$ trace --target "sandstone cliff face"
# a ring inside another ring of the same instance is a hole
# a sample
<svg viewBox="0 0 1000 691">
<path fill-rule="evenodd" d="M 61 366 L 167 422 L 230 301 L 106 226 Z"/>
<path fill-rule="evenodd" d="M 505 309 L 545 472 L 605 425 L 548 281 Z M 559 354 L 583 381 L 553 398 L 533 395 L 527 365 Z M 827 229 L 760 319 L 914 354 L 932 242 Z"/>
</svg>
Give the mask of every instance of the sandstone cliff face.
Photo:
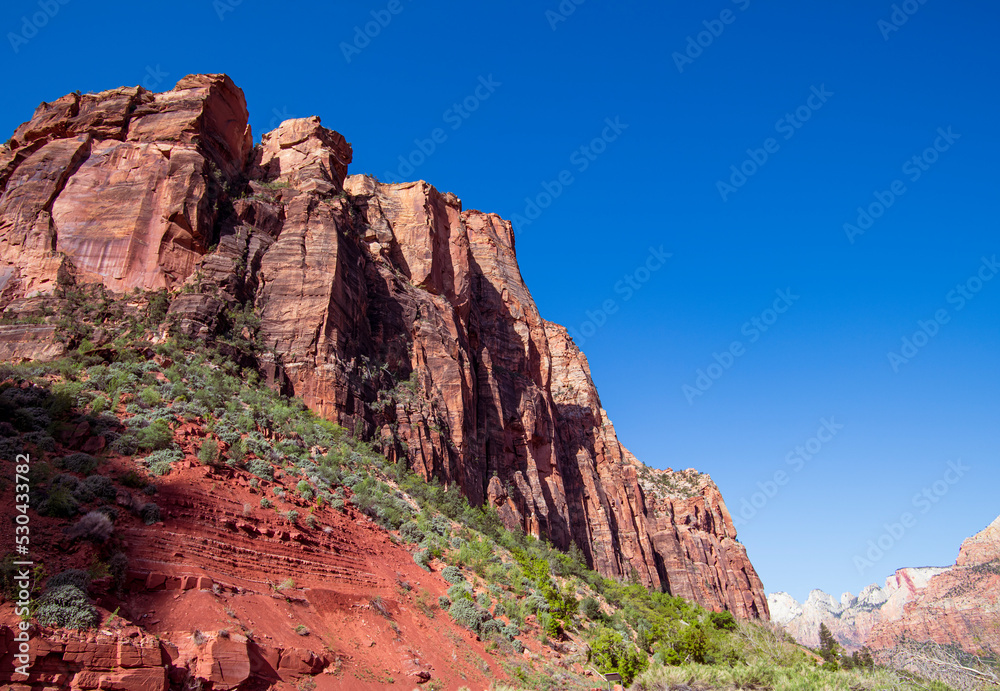
<svg viewBox="0 0 1000 691">
<path fill-rule="evenodd" d="M 768 602 L 772 620 L 782 625 L 800 644 L 818 648 L 820 624 L 825 624 L 837 640 L 849 651 L 858 650 L 866 644 L 869 634 L 878 622 L 900 619 L 903 607 L 925 587 L 931 578 L 944 570 L 940 568 L 903 568 L 886 579 L 884 586 L 870 584 L 856 597 L 849 592 L 842 595 L 839 602 L 830 595 L 820 590 L 813 590 L 802 605 L 785 592 L 768 594 Z"/>
<path fill-rule="evenodd" d="M 883 621 L 874 626 L 867 643 L 874 649 L 891 647 L 903 639 L 914 641 L 931 641 L 943 644 L 956 644 L 972 654 L 990 650 L 993 654 L 1000 653 L 1000 516 L 990 526 L 964 542 L 955 565 L 932 577 L 924 588 L 906 604 L 898 618 Z"/>
<path fill-rule="evenodd" d="M 253 148 L 242 93 L 223 75 L 186 76 L 170 93 L 150 94 L 139 88 L 70 96 L 40 107 L 0 154 L 0 304 L 10 316 L 26 312 L 32 296 L 49 294 L 67 282 L 101 282 L 111 291 L 184 287 L 170 305 L 173 327 L 204 338 L 233 327 L 234 309 L 252 310 L 259 320 L 259 364 L 274 385 L 300 396 L 319 414 L 380 439 L 386 454 L 400 458 L 426 477 L 458 485 L 474 504 L 493 503 L 508 526 L 546 537 L 562 549 L 576 543 L 603 575 L 626 577 L 743 617 L 768 617 L 762 585 L 746 555 L 718 490 L 707 474 L 648 470 L 621 445 L 592 382 L 586 359 L 562 327 L 543 320 L 519 272 L 511 224 L 493 214 L 463 209 L 460 200 L 423 182 L 384 185 L 369 177 L 346 175 L 353 151 L 343 137 L 312 118 L 287 121 Z M 53 347 L 43 324 L 0 331 L 0 357 L 52 356 Z"/>
<path fill-rule="evenodd" d="M 885 581 L 885 586 L 869 585 L 857 598 L 846 592 L 839 602 L 823 591 L 814 589 L 805 603 L 800 604 L 785 592 L 768 594 L 768 602 L 772 620 L 781 625 L 801 644 L 813 647 L 819 646 L 819 624 L 825 624 L 837 640 L 851 651 L 866 645 L 876 651 L 891 648 L 903 640 L 958 645 L 970 653 L 985 649 L 1000 650 L 1000 517 L 992 525 L 963 543 L 956 565 L 952 567 L 927 567 L 899 569 Z"/>
</svg>

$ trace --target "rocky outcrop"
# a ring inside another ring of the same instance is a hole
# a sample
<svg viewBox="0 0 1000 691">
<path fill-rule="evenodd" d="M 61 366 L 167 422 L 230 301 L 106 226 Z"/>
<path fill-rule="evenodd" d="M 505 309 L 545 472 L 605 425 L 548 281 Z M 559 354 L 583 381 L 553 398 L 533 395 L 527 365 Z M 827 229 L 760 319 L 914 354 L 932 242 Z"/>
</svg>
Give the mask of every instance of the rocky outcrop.
<svg viewBox="0 0 1000 691">
<path fill-rule="evenodd" d="M 819 646 L 819 626 L 825 624 L 837 640 L 850 651 L 866 645 L 876 651 L 891 648 L 904 640 L 958 645 L 968 652 L 978 652 L 984 649 L 1000 650 L 1000 534 L 1000 517 L 991 526 L 963 543 L 956 565 L 952 567 L 899 568 L 881 587 L 874 584 L 867 586 L 857 598 L 846 592 L 838 602 L 822 590 L 813 590 L 805 603 L 800 604 L 786 592 L 768 594 L 768 602 L 772 620 L 781 625 L 801 644 L 813 647 Z"/>
<path fill-rule="evenodd" d="M 769 594 L 768 600 L 772 621 L 782 625 L 800 644 L 818 648 L 820 624 L 824 624 L 829 628 L 835 639 L 849 651 L 854 651 L 864 646 L 871 630 L 880 621 L 899 617 L 906 602 L 910 600 L 942 569 L 928 568 L 904 568 L 886 579 L 884 586 L 870 584 L 856 597 L 849 592 L 842 594 L 839 602 L 822 590 L 813 590 L 802 605 L 785 592 Z"/>
<path fill-rule="evenodd" d="M 140 87 L 118 89 L 95 94 L 71 94 L 38 107 L 32 119 L 17 129 L 0 158 L 0 183 L 4 188 L 0 206 L 0 294 L 28 296 L 53 290 L 61 268 L 81 282 L 101 282 L 114 291 L 174 287 L 189 276 L 214 239 L 220 176 L 235 176 L 245 168 L 252 144 L 242 92 L 224 75 L 198 75 L 182 79 L 172 91 L 153 95 Z"/>
<path fill-rule="evenodd" d="M 460 487 L 473 504 L 494 504 L 507 526 L 548 538 L 564 550 L 575 543 L 600 573 L 638 581 L 744 617 L 767 617 L 764 590 L 740 543 L 720 493 L 707 474 L 648 470 L 622 446 L 600 401 L 585 358 L 563 328 L 542 318 L 518 270 L 512 225 L 495 214 L 463 209 L 460 200 L 423 182 L 385 185 L 369 177 L 346 175 L 353 151 L 343 137 L 312 118 L 287 121 L 252 148 L 243 96 L 225 75 L 186 76 L 170 93 L 150 94 L 139 88 L 69 96 L 41 107 L 0 155 L 0 306 L 15 317 L 27 297 L 51 293 L 67 283 L 101 282 L 112 291 L 181 287 L 169 309 L 173 328 L 203 337 L 223 332 L 255 342 L 257 363 L 271 383 L 299 396 L 318 413 L 380 440 L 384 451 L 426 476 Z M 6 344 L 4 350 L 22 356 L 41 345 Z"/>
<path fill-rule="evenodd" d="M 890 648 L 904 640 L 923 642 L 928 641 L 947 645 L 956 644 L 971 654 L 985 652 L 994 655 L 1000 653 L 1000 517 L 989 526 L 964 542 L 955 565 L 933 576 L 927 583 L 904 607 L 898 617 L 881 621 L 873 629 L 868 639 L 868 645 L 874 649 Z"/>
</svg>

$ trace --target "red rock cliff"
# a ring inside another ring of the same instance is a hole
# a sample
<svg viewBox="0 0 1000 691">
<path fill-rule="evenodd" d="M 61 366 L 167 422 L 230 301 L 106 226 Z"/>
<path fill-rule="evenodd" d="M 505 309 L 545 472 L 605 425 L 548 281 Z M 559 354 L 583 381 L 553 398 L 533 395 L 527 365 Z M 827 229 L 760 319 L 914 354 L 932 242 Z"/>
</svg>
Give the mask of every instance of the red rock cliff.
<svg viewBox="0 0 1000 691">
<path fill-rule="evenodd" d="M 0 152 L 0 304 L 10 315 L 32 310 L 32 296 L 51 294 L 60 284 L 100 282 L 113 291 L 181 287 L 169 310 L 175 328 L 204 337 L 226 328 L 233 306 L 249 305 L 260 318 L 261 366 L 277 384 L 328 418 L 380 438 L 387 454 L 402 458 L 421 474 L 459 485 L 474 504 L 494 503 L 506 524 L 548 538 L 561 549 L 577 543 L 601 574 L 629 578 L 743 617 L 768 617 L 766 597 L 717 488 L 706 474 L 649 470 L 622 446 L 594 388 L 586 359 L 561 326 L 543 320 L 518 270 L 512 225 L 496 215 L 462 208 L 460 200 L 425 183 L 382 184 L 367 176 L 346 176 L 352 149 L 340 134 L 321 127 L 318 117 L 287 121 L 253 148 L 243 93 L 224 75 L 196 75 L 183 78 L 172 91 L 154 95 L 136 87 L 68 97 L 41 106 Z M 58 352 L 49 325 L 0 326 L 0 357 L 49 357 Z"/>
</svg>

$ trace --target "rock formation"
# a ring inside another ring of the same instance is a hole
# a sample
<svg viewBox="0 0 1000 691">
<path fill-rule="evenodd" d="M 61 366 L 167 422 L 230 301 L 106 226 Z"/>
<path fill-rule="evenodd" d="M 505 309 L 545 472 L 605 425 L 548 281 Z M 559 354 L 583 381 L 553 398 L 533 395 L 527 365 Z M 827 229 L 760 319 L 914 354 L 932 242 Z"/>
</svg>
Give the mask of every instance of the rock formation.
<svg viewBox="0 0 1000 691">
<path fill-rule="evenodd" d="M 900 617 L 905 604 L 929 582 L 930 578 L 944 570 L 937 568 L 903 568 L 886 579 L 884 586 L 870 584 L 856 597 L 849 592 L 842 595 L 839 602 L 822 590 L 813 590 L 806 601 L 801 604 L 785 592 L 768 594 L 768 601 L 772 620 L 781 625 L 800 643 L 812 647 L 819 647 L 819 625 L 826 624 L 836 640 L 851 652 L 864 646 L 871 630 L 879 621 Z"/>
<path fill-rule="evenodd" d="M 370 177 L 346 174 L 353 152 L 343 137 L 312 118 L 287 121 L 253 147 L 243 93 L 224 75 L 185 76 L 172 91 L 154 94 L 137 87 L 84 95 L 73 94 L 41 106 L 0 152 L 0 305 L 11 323 L 0 327 L 0 358 L 54 357 L 60 349 L 51 325 L 26 318 L 40 313 L 36 297 L 50 296 L 70 285 L 100 282 L 110 291 L 172 289 L 169 319 L 173 329 L 204 338 L 236 330 L 260 344 L 256 362 L 273 385 L 301 397 L 317 413 L 380 440 L 383 450 L 429 478 L 460 487 L 473 504 L 495 505 L 507 526 L 545 537 L 564 550 L 575 543 L 601 574 L 627 578 L 745 617 L 767 617 L 767 601 L 718 490 L 706 474 L 647 469 L 622 446 L 596 392 L 586 359 L 563 328 L 542 318 L 518 270 L 512 225 L 495 214 L 463 209 L 459 199 L 424 182 L 385 185 Z"/>
<path fill-rule="evenodd" d="M 990 526 L 964 542 L 955 565 L 936 574 L 903 608 L 898 617 L 882 620 L 873 628 L 867 643 L 874 649 L 889 648 L 904 639 L 914 641 L 931 641 L 942 644 L 955 644 L 970 653 L 988 652 L 993 655 L 1000 653 L 1000 516 Z"/>
<path fill-rule="evenodd" d="M 837 640 L 851 652 L 865 645 L 875 650 L 891 648 L 903 640 L 957 645 L 972 653 L 987 649 L 1000 652 L 1000 517 L 986 529 L 963 543 L 956 565 L 952 567 L 901 568 L 885 581 L 884 588 L 873 584 L 865 588 L 857 598 L 846 592 L 839 602 L 823 591 L 813 590 L 805 603 L 800 604 L 786 593 L 780 592 L 767 595 L 772 620 L 781 625 L 801 644 L 813 647 L 819 646 L 819 624 L 825 624 Z"/>
</svg>

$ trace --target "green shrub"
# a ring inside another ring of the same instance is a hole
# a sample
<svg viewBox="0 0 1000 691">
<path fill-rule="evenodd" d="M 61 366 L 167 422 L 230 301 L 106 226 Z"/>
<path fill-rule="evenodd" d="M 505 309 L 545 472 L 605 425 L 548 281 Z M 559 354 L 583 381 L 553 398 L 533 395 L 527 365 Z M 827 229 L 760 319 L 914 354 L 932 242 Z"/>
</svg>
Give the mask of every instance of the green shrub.
<svg viewBox="0 0 1000 691">
<path fill-rule="evenodd" d="M 109 573 L 110 573 L 115 590 L 119 592 L 123 592 L 126 582 L 128 567 L 128 558 L 123 552 L 117 552 L 112 555 L 107 564 Z"/>
<path fill-rule="evenodd" d="M 590 643 L 591 653 L 591 660 L 600 672 L 605 673 L 616 672 L 620 674 L 626 687 L 631 684 L 636 675 L 642 672 L 648 665 L 648 658 L 637 650 L 617 631 L 602 626 Z"/>
<path fill-rule="evenodd" d="M 586 596 L 580 603 L 579 608 L 581 613 L 588 619 L 592 621 L 602 621 L 606 618 L 601 609 L 599 602 L 593 596 Z"/>
<path fill-rule="evenodd" d="M 426 571 L 430 571 L 429 563 L 430 555 L 430 551 L 424 548 L 413 555 L 414 561 L 422 568 Z"/>
<path fill-rule="evenodd" d="M 710 613 L 708 619 L 715 629 L 729 631 L 733 631 L 737 629 L 737 624 L 732 614 L 728 611 L 724 611 L 722 612 L 714 612 Z"/>
<path fill-rule="evenodd" d="M 468 599 L 463 598 L 454 601 L 449 608 L 449 614 L 453 620 L 478 634 L 481 633 L 483 624 L 490 620 L 490 614 L 486 611 Z"/>
<path fill-rule="evenodd" d="M 47 499 L 40 503 L 38 509 L 38 513 L 43 516 L 62 518 L 67 518 L 76 515 L 79 509 L 79 505 L 72 492 L 68 487 L 60 486 L 50 492 Z"/>
<path fill-rule="evenodd" d="M 425 537 L 425 535 L 419 528 L 415 522 L 409 521 L 401 526 L 399 530 L 401 539 L 411 543 L 419 543 L 423 541 Z"/>
<path fill-rule="evenodd" d="M 86 453 L 73 453 L 61 459 L 57 464 L 64 469 L 71 472 L 75 472 L 84 475 L 89 475 L 96 469 L 99 463 L 98 459 Z"/>
<path fill-rule="evenodd" d="M 273 507 L 273 503 L 265 497 L 261 497 L 260 504 L 261 508 L 266 509 Z"/>
<path fill-rule="evenodd" d="M 97 475 L 91 475 L 82 481 L 79 485 L 75 493 L 76 497 L 81 501 L 92 501 L 95 497 L 105 501 L 114 501 L 117 495 L 117 489 L 111 479 L 105 476 Z"/>
<path fill-rule="evenodd" d="M 274 477 L 274 469 L 270 462 L 260 459 L 252 459 L 247 465 L 247 471 L 258 477 L 266 480 L 273 481 Z"/>
<path fill-rule="evenodd" d="M 217 442 L 212 438 L 208 436 L 201 444 L 197 455 L 201 464 L 205 466 L 213 466 L 218 462 L 219 454 Z"/>
<path fill-rule="evenodd" d="M 295 510 L 289 510 L 283 515 L 289 524 L 295 524 L 298 519 L 299 513 Z"/>
<path fill-rule="evenodd" d="M 444 596 L 439 596 L 438 600 L 438 604 L 441 609 L 447 609 L 451 606 L 451 601 L 448 597 Z"/>
<path fill-rule="evenodd" d="M 157 389 L 151 386 L 149 386 L 140 391 L 139 398 L 144 405 L 148 408 L 158 405 L 162 402 L 162 397 Z"/>
<path fill-rule="evenodd" d="M 66 585 L 73 585 L 85 593 L 89 590 L 91 578 L 88 572 L 80 569 L 69 569 L 50 577 L 45 587 L 50 590 Z"/>
<path fill-rule="evenodd" d="M 173 442 L 173 434 L 166 420 L 160 419 L 155 421 L 147 427 L 139 430 L 135 431 L 136 444 L 138 448 L 145 451 L 149 451 L 168 448 Z"/>
<path fill-rule="evenodd" d="M 133 469 L 129 469 L 124 474 L 119 477 L 119 482 L 124 486 L 136 489 L 145 487 L 148 483 L 147 478 Z"/>
<path fill-rule="evenodd" d="M 161 521 L 160 510 L 157 504 L 150 502 L 142 506 L 139 513 L 140 517 L 146 525 L 151 525 Z"/>
<path fill-rule="evenodd" d="M 74 585 L 67 584 L 48 590 L 41 596 L 36 614 L 36 618 L 40 625 L 85 630 L 97 626 L 100 620 L 98 612 L 81 589 Z"/>
<path fill-rule="evenodd" d="M 486 608 L 490 607 L 492 603 L 492 599 L 488 593 L 484 591 L 479 593 L 476 597 L 476 602 L 482 607 Z"/>
<path fill-rule="evenodd" d="M 466 583 L 459 583 L 449 587 L 447 592 L 448 596 L 453 602 L 460 599 L 472 600 L 472 594 L 470 590 L 470 586 Z"/>
<path fill-rule="evenodd" d="M 442 577 L 450 584 L 455 584 L 467 582 L 467 580 L 465 576 L 459 568 L 451 565 L 444 568 L 441 573 Z"/>
</svg>

